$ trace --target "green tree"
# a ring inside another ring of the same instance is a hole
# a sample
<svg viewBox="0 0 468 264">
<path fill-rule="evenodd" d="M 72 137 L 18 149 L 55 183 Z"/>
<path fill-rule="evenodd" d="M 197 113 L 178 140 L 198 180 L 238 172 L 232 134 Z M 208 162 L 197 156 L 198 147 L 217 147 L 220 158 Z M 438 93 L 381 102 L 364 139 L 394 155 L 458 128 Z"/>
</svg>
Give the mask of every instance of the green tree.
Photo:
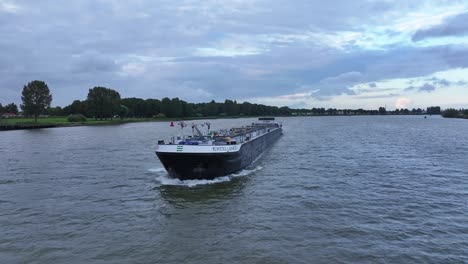
<svg viewBox="0 0 468 264">
<path fill-rule="evenodd" d="M 75 100 L 73 103 L 63 108 L 62 114 L 65 115 L 81 114 L 89 117 L 93 116 L 90 113 L 88 105 L 88 102 L 86 101 Z"/>
<path fill-rule="evenodd" d="M 128 107 L 124 105 L 120 105 L 119 116 L 121 120 L 122 120 L 127 117 L 129 112 L 129 108 Z"/>
<path fill-rule="evenodd" d="M 23 103 L 20 108 L 22 109 L 26 115 L 33 115 L 36 123 L 37 121 L 37 117 L 42 113 L 49 107 L 52 100 L 52 96 L 48 87 L 46 83 L 42 81 L 36 80 L 27 84 L 23 89 L 21 98 Z"/>
<path fill-rule="evenodd" d="M 166 97 L 161 100 L 161 113 L 168 117 L 172 117 L 171 108 L 171 100 L 168 98 Z"/>
<path fill-rule="evenodd" d="M 385 107 L 379 107 L 378 111 L 379 113 L 379 114 L 383 115 L 387 113 L 385 112 L 387 112 Z"/>
<path fill-rule="evenodd" d="M 61 116 L 63 115 L 63 111 L 61 107 L 59 106 L 55 107 L 49 107 L 47 110 L 47 114 L 50 116 Z"/>
<path fill-rule="evenodd" d="M 128 116 L 135 117 L 151 117 L 146 115 L 148 106 L 147 101 L 144 100 L 139 98 L 125 98 L 121 100 L 121 103 L 129 108 L 129 111 Z M 159 103 L 159 100 L 155 100 L 158 101 Z M 151 100 L 153 99 L 148 99 Z"/>
<path fill-rule="evenodd" d="M 450 108 L 443 111 L 442 116 L 448 118 L 454 118 L 459 117 L 460 113 L 457 109 Z"/>
<path fill-rule="evenodd" d="M 281 107 L 279 110 L 279 114 L 282 115 L 291 115 L 291 109 L 288 107 Z"/>
<path fill-rule="evenodd" d="M 252 104 L 247 102 L 245 102 L 240 105 L 240 113 L 246 116 L 248 116 L 252 115 Z"/>
<path fill-rule="evenodd" d="M 11 113 L 18 114 L 18 108 L 16 104 L 14 103 L 9 103 L 11 104 L 6 105 L 3 107 L 3 111 L 6 113 Z"/>
<path fill-rule="evenodd" d="M 89 108 L 91 113 L 95 119 L 103 119 L 112 118 L 115 114 L 119 112 L 120 108 L 120 94 L 116 91 L 108 88 L 102 87 L 95 87 L 90 89 L 88 93 L 87 100 Z"/>
<path fill-rule="evenodd" d="M 182 100 L 183 104 L 183 116 L 186 117 L 191 117 L 196 116 L 196 114 L 194 110 L 194 104 L 190 103 L 187 103 L 183 101 Z"/>
<path fill-rule="evenodd" d="M 228 100 L 230 99 L 225 99 L 225 101 L 221 108 L 222 108 L 222 112 L 227 114 L 229 116 L 235 116 L 239 115 L 239 106 L 236 101 Z"/>
<path fill-rule="evenodd" d="M 218 107 L 217 103 L 213 100 L 209 103 L 208 103 L 205 110 L 206 112 L 205 116 L 214 116 L 218 115 Z"/>
<path fill-rule="evenodd" d="M 160 107 L 161 103 L 159 100 L 155 99 L 148 99 L 144 101 L 144 112 L 141 113 L 141 115 L 147 117 L 151 117 L 155 116 L 160 113 Z"/>
<path fill-rule="evenodd" d="M 186 103 L 178 98 L 173 98 L 171 101 L 171 111 L 174 117 L 182 117 L 183 115 L 183 104 Z"/>
<path fill-rule="evenodd" d="M 440 106 L 430 106 L 432 107 L 427 107 L 427 114 L 434 114 L 436 115 L 441 114 L 441 110 Z"/>
</svg>

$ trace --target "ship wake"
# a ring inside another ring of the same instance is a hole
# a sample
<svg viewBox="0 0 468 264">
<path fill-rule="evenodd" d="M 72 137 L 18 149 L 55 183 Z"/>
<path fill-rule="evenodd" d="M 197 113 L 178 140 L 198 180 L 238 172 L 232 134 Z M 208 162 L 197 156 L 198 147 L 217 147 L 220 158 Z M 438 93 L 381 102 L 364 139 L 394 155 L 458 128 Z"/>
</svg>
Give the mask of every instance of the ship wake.
<svg viewBox="0 0 468 264">
<path fill-rule="evenodd" d="M 246 177 L 254 173 L 263 169 L 264 168 L 259 166 L 249 169 L 244 169 L 236 173 L 215 178 L 211 180 L 182 180 L 170 177 L 167 172 L 164 168 L 159 168 L 149 169 L 148 172 L 156 174 L 156 181 L 160 183 L 161 185 L 178 186 L 195 187 L 193 186 L 204 185 L 215 184 L 224 182 L 228 182 L 241 177 Z"/>
</svg>

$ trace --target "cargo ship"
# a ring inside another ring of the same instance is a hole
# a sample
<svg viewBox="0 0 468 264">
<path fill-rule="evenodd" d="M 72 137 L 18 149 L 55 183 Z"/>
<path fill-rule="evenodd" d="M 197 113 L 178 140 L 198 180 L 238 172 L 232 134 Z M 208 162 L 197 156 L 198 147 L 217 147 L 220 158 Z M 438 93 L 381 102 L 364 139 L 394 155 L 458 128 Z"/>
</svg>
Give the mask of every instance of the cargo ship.
<svg viewBox="0 0 468 264">
<path fill-rule="evenodd" d="M 172 137 L 169 141 L 159 140 L 156 149 L 156 154 L 168 173 L 170 177 L 177 178 L 181 180 L 204 179 L 210 179 L 235 173 L 245 168 L 251 164 L 282 135 L 282 124 L 275 122 L 275 118 L 259 118 L 259 121 L 246 126 L 238 127 L 216 131 L 210 131 L 211 123 L 195 124 L 191 124 L 192 131 L 192 135 Z M 181 130 L 190 126 L 183 122 L 178 122 Z M 200 126 L 207 129 L 205 133 L 200 132 Z"/>
</svg>

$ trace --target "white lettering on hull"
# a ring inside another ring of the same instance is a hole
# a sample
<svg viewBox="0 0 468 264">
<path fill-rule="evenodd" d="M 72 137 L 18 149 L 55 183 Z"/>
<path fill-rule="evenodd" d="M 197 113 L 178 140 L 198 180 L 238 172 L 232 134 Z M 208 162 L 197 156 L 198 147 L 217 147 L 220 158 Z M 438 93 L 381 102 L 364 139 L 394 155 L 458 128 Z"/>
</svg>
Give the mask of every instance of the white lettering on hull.
<svg viewBox="0 0 468 264">
<path fill-rule="evenodd" d="M 216 146 L 211 148 L 213 149 L 211 150 L 218 152 L 222 152 L 237 151 L 237 146 Z"/>
</svg>

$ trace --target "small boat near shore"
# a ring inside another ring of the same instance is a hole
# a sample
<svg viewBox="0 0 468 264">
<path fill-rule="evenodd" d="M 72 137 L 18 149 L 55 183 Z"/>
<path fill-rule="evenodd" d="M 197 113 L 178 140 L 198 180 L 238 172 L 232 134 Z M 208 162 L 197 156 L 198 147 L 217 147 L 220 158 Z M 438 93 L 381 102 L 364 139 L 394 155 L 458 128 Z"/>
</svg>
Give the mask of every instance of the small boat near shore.
<svg viewBox="0 0 468 264">
<path fill-rule="evenodd" d="M 275 122 L 275 118 L 259 118 L 259 122 L 253 123 L 251 125 L 216 131 L 210 131 L 210 123 L 201 124 L 202 128 L 207 128 L 205 135 L 199 130 L 200 124 L 191 124 L 192 135 L 173 137 L 167 142 L 159 140 L 155 150 L 156 154 L 168 173 L 170 177 L 177 178 L 182 180 L 195 179 L 213 179 L 217 177 L 231 174 L 239 171 L 247 167 L 252 163 L 282 135 L 282 124 Z M 189 125 L 181 121 L 178 125 L 183 129 Z"/>
</svg>

